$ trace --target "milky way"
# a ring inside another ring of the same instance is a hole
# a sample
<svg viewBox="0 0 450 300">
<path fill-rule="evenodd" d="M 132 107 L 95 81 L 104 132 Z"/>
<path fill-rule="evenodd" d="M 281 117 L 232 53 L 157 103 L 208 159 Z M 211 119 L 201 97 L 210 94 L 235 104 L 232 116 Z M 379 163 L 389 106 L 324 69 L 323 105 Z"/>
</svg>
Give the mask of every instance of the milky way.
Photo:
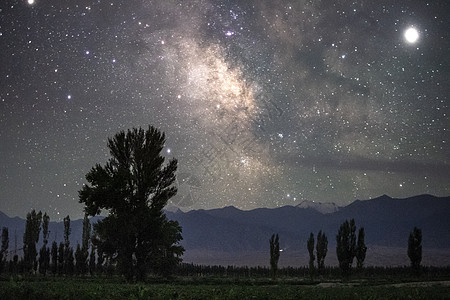
<svg viewBox="0 0 450 300">
<path fill-rule="evenodd" d="M 78 192 L 85 181 L 84 176 L 95 163 L 105 163 L 109 156 L 105 141 L 117 131 L 152 124 L 167 134 L 165 156 L 179 159 L 177 184 L 180 193 L 168 204 L 185 210 L 233 205 L 242 209 L 296 205 L 305 200 L 346 204 L 357 199 L 368 199 L 384 194 L 399 198 L 426 193 L 442 196 L 450 194 L 449 108 L 449 1 L 283 1 L 148 1 L 144 0 L 118 1 L 6 1 L 0 3 L 0 141 L 0 210 L 10 215 L 23 216 L 33 208 L 48 212 L 55 219 L 70 214 L 72 218 L 82 217 L 82 207 L 78 202 Z"/>
</svg>

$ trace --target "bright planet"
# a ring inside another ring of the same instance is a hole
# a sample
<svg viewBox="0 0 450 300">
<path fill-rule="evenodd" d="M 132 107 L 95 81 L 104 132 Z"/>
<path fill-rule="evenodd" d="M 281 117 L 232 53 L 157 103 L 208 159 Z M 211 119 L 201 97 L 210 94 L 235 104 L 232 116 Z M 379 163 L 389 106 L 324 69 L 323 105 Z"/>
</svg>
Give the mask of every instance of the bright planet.
<svg viewBox="0 0 450 300">
<path fill-rule="evenodd" d="M 411 43 L 415 43 L 418 39 L 419 37 L 419 33 L 416 28 L 411 27 L 405 31 L 404 36 L 407 42 L 413 44 Z"/>
</svg>

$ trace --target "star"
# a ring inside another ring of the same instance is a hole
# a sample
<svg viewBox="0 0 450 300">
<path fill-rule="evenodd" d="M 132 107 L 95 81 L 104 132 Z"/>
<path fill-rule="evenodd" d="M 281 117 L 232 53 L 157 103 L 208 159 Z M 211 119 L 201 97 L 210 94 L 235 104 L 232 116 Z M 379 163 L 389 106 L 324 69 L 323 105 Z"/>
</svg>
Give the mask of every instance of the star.
<svg viewBox="0 0 450 300">
<path fill-rule="evenodd" d="M 417 42 L 419 38 L 419 33 L 417 29 L 413 27 L 411 27 L 404 31 L 404 37 L 407 42 L 411 44 L 413 44 Z"/>
</svg>

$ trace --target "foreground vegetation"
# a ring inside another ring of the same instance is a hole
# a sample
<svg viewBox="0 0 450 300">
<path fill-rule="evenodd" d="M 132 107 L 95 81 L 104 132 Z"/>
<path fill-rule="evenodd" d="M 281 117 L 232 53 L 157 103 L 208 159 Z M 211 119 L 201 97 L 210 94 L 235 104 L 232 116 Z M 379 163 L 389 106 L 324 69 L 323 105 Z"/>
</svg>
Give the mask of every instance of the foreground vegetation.
<svg viewBox="0 0 450 300">
<path fill-rule="evenodd" d="M 153 279 L 145 284 L 130 284 L 119 278 L 72 278 L 68 279 L 61 277 L 51 278 L 33 277 L 26 280 L 19 278 L 0 281 L 0 299 L 7 299 L 303 299 L 450 299 L 450 286 L 439 282 L 415 282 L 408 284 L 401 284 L 387 283 L 383 280 L 375 281 L 354 280 L 343 283 L 333 281 L 322 283 L 295 278 L 286 278 L 275 280 L 267 278 L 263 279 L 225 278 L 202 278 L 182 277 L 171 280 Z"/>
</svg>

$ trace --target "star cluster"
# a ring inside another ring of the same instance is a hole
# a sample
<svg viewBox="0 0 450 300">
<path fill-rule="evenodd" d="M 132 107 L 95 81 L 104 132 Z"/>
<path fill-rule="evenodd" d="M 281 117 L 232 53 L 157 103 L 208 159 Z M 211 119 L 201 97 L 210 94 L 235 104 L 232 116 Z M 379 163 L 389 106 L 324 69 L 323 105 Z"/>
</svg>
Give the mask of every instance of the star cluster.
<svg viewBox="0 0 450 300">
<path fill-rule="evenodd" d="M 122 0 L 118 1 L 86 0 L 79 1 L 7 0 L 0 3 L 0 210 L 20 217 L 33 208 L 49 212 L 54 217 L 69 215 L 74 218 L 83 215 L 77 192 L 85 181 L 84 176 L 95 163 L 105 163 L 109 156 L 105 141 L 119 130 L 151 124 L 167 133 L 165 156 L 179 159 L 177 182 L 179 193 L 169 204 L 184 209 L 212 208 L 233 205 L 243 209 L 295 205 L 305 200 L 346 204 L 356 199 L 366 199 L 386 194 L 396 198 L 425 193 L 448 196 L 450 188 L 449 109 L 450 46 L 448 34 L 450 6 L 446 1 L 286 1 L 222 1 L 210 0 L 180 1 Z"/>
</svg>

